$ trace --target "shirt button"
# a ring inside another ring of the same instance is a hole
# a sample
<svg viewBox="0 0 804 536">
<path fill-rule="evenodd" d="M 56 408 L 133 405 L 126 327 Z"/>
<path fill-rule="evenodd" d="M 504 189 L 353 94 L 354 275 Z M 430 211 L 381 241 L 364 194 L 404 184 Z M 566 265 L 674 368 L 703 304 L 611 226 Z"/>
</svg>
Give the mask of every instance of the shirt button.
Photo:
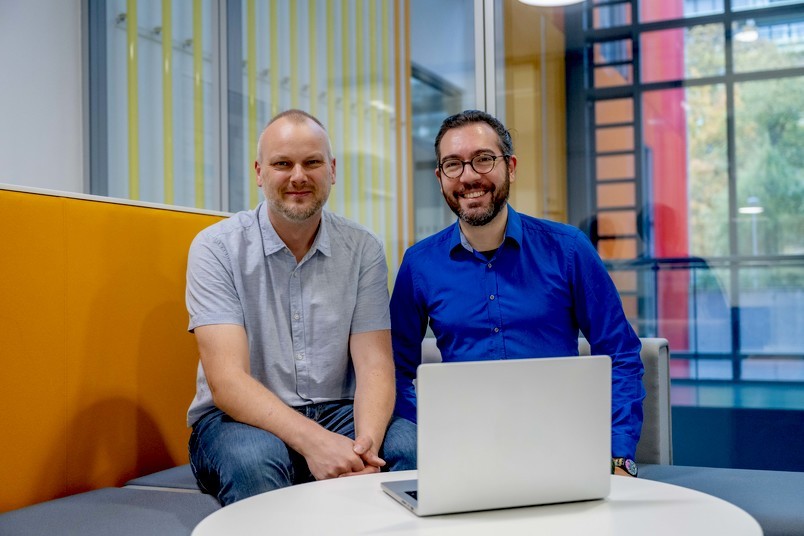
<svg viewBox="0 0 804 536">
<path fill-rule="evenodd" d="M 497 327 L 495 327 L 493 331 L 496 333 L 497 333 L 501 330 Z"/>
<path fill-rule="evenodd" d="M 494 295 L 490 295 L 490 300 L 494 300 L 495 298 L 495 296 Z"/>
<path fill-rule="evenodd" d="M 303 360 L 304 356 L 302 353 L 299 353 L 295 355 L 296 360 Z"/>
<path fill-rule="evenodd" d="M 295 313 L 294 315 L 294 319 L 297 320 L 299 320 L 300 316 L 298 313 Z"/>
<path fill-rule="evenodd" d="M 294 271 L 293 273 L 293 277 L 298 277 L 298 273 Z"/>
<path fill-rule="evenodd" d="M 489 269 L 492 268 L 492 263 L 488 263 L 487 266 Z"/>
</svg>

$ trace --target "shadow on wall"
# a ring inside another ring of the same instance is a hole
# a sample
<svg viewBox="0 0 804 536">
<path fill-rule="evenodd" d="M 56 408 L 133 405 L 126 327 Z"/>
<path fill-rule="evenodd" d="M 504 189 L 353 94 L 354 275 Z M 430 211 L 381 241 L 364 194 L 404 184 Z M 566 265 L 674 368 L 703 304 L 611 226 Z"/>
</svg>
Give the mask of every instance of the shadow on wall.
<svg viewBox="0 0 804 536">
<path fill-rule="evenodd" d="M 101 206 L 93 217 L 77 218 L 66 248 L 71 254 L 67 269 L 69 314 L 66 320 L 68 343 L 67 414 L 74 417 L 63 434 L 64 442 L 58 448 L 67 450 L 67 493 L 74 493 L 106 486 L 119 486 L 132 478 L 187 462 L 187 439 L 190 433 L 185 424 L 185 413 L 193 395 L 197 354 L 193 337 L 186 332 L 187 315 L 183 300 L 187 249 L 199 225 L 173 213 L 144 211 L 137 207 Z M 92 235 L 98 240 L 81 240 Z"/>
</svg>

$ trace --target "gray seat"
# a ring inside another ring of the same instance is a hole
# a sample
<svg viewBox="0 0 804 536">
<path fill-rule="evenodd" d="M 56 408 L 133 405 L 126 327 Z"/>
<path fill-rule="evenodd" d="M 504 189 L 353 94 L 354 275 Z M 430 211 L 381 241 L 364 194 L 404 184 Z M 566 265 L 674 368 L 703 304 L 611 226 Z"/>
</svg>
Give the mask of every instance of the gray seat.
<svg viewBox="0 0 804 536">
<path fill-rule="evenodd" d="M 643 403 L 644 420 L 641 438 L 637 448 L 636 459 L 637 463 L 654 464 L 672 464 L 672 441 L 669 363 L 670 358 L 668 340 L 659 338 L 641 338 L 642 346 L 641 357 L 645 370 L 643 381 L 646 391 L 646 397 Z M 425 338 L 422 343 L 422 362 L 441 362 L 441 355 L 434 338 Z M 590 346 L 586 339 L 580 338 L 579 343 L 579 355 L 590 355 Z"/>
<path fill-rule="evenodd" d="M 189 464 L 185 464 L 130 480 L 124 486 L 131 488 L 152 488 L 166 490 L 201 492 Z"/>
<path fill-rule="evenodd" d="M 644 416 L 642 432 L 636 453 L 636 461 L 641 464 L 672 464 L 672 437 L 670 391 L 669 363 L 670 357 L 668 340 L 661 338 L 641 338 L 642 347 L 641 357 L 645 371 L 643 381 L 646 392 L 646 397 L 643 402 L 643 412 Z M 579 339 L 579 355 L 590 355 L 590 348 L 587 339 Z"/>
<path fill-rule="evenodd" d="M 38 504 L 0 515 L 0 533 L 4 536 L 38 536 L 48 534 L 56 534 L 66 536 L 139 536 L 147 534 L 157 534 L 165 536 L 189 536 L 197 524 L 220 507 L 216 499 L 209 495 L 198 493 L 175 493 L 153 490 L 118 488 L 104 488 Z"/>
</svg>

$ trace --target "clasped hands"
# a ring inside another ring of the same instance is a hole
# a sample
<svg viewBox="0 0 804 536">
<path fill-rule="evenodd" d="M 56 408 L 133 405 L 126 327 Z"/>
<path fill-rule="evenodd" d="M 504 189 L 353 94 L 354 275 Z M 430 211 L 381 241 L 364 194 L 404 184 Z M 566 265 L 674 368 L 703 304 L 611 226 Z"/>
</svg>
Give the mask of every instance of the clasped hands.
<svg viewBox="0 0 804 536">
<path fill-rule="evenodd" d="M 324 430 L 320 437 L 302 453 L 314 478 L 320 480 L 338 477 L 365 474 L 376 473 L 387 463 L 378 456 L 379 445 L 374 445 L 373 439 L 367 435 L 359 436 L 354 440 L 342 435 Z"/>
</svg>

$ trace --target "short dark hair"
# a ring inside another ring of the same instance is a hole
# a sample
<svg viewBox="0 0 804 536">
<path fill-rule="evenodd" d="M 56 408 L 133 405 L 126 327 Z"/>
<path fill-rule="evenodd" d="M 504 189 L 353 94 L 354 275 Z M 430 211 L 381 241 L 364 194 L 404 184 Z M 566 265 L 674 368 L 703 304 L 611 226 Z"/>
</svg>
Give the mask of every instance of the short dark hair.
<svg viewBox="0 0 804 536">
<path fill-rule="evenodd" d="M 444 120 L 438 133 L 435 140 L 435 151 L 437 160 L 439 163 L 441 158 L 440 147 L 440 142 L 448 130 L 461 127 L 470 124 L 482 122 L 487 124 L 497 133 L 501 151 L 506 155 L 513 155 L 513 144 L 510 133 L 503 124 L 502 122 L 492 115 L 486 112 L 478 110 L 467 110 L 453 115 Z"/>
</svg>

